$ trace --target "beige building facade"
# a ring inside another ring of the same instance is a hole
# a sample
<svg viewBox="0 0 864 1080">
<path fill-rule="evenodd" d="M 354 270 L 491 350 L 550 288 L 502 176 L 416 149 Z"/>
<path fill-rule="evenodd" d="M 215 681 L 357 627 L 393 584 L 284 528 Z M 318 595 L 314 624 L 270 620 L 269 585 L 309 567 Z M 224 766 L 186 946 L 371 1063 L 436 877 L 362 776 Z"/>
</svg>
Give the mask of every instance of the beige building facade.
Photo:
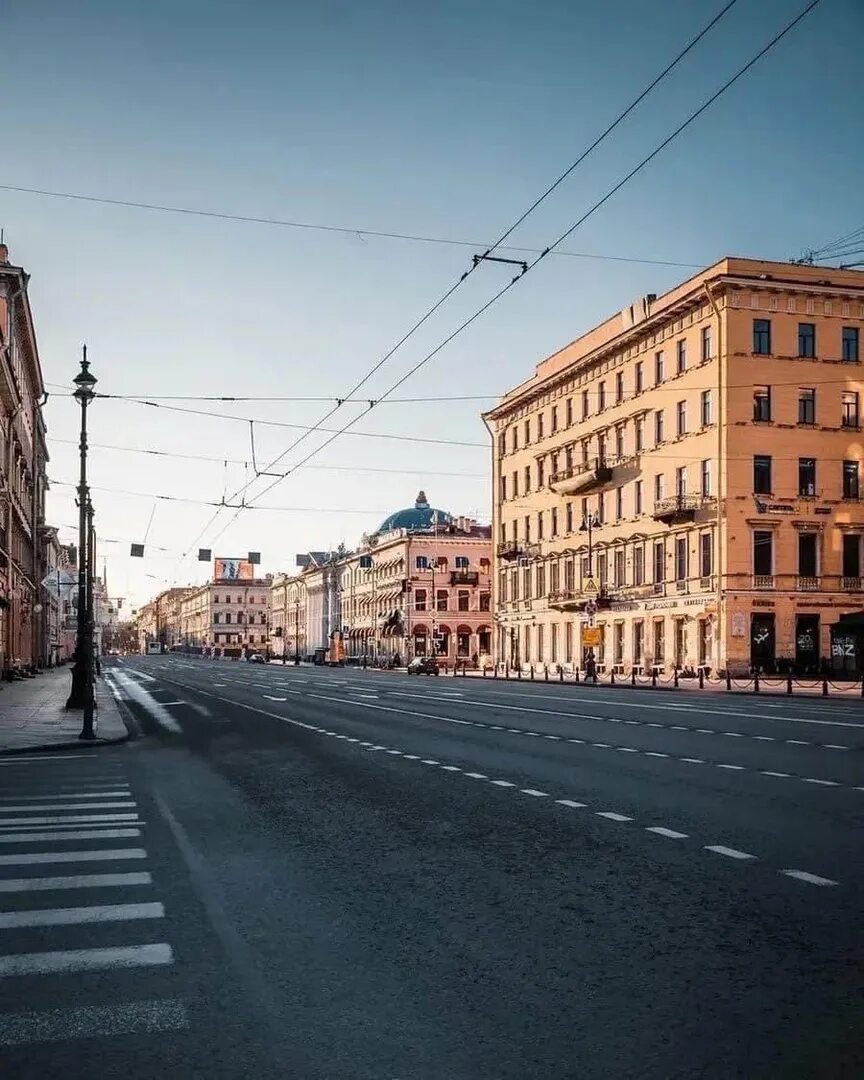
<svg viewBox="0 0 864 1080">
<path fill-rule="evenodd" d="M 258 579 L 210 582 L 202 586 L 185 590 L 177 602 L 176 629 L 176 644 L 194 651 L 219 656 L 238 657 L 257 652 L 270 653 L 270 611 L 272 576 Z"/>
<path fill-rule="evenodd" d="M 660 297 L 647 295 L 539 364 L 533 376 L 510 392 L 485 417 L 493 437 L 496 657 L 502 663 L 581 666 L 590 647 L 600 666 L 620 672 L 704 668 L 814 671 L 833 655 L 832 627 L 839 617 L 863 611 L 861 467 L 861 336 L 864 325 L 864 274 L 858 271 L 730 258 L 717 263 Z"/>
</svg>

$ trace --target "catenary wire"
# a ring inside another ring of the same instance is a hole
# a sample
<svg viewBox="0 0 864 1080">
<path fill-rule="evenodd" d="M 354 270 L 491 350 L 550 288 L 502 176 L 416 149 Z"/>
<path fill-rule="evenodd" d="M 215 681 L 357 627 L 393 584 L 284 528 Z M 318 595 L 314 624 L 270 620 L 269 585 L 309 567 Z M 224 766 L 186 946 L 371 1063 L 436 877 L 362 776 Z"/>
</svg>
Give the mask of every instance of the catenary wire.
<svg viewBox="0 0 864 1080">
<path fill-rule="evenodd" d="M 668 136 L 623 177 L 518 275 L 513 278 L 385 391 L 377 400 L 382 401 L 388 397 L 427 363 L 450 342 L 490 308 L 564 241 L 658 155 L 778 43 L 817 6 L 820 0 L 810 0 L 809 4 L 793 19 L 786 24 L 770 41 L 695 110 Z M 367 409 L 328 438 L 315 450 L 302 459 L 297 465 L 304 465 L 372 410 Z M 254 497 L 259 499 L 285 478 L 290 472 L 276 479 Z"/>
</svg>

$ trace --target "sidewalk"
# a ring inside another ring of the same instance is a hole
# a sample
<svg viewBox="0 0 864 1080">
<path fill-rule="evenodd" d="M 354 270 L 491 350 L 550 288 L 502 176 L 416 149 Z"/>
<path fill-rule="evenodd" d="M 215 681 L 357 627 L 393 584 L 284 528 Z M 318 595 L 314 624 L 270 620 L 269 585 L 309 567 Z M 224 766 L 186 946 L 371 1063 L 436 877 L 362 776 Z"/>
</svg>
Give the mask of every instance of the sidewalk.
<svg viewBox="0 0 864 1080">
<path fill-rule="evenodd" d="M 66 711 L 64 707 L 71 685 L 71 666 L 62 666 L 23 681 L 0 684 L 0 755 L 29 750 L 44 750 L 105 745 L 124 741 L 129 735 L 116 702 L 106 684 L 100 679 L 96 680 L 97 739 L 91 742 L 77 740 L 82 724 L 82 710 Z"/>
</svg>

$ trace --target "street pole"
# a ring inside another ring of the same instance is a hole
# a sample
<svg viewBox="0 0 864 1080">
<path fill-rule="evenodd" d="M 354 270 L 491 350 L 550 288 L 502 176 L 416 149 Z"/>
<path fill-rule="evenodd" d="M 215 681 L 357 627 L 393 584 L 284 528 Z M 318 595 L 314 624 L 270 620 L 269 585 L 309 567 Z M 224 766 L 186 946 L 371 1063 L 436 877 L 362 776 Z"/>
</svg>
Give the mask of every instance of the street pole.
<svg viewBox="0 0 864 1080">
<path fill-rule="evenodd" d="M 79 445 L 80 469 L 78 489 L 79 528 L 77 632 L 76 637 L 75 662 L 72 671 L 72 684 L 66 704 L 66 709 L 84 709 L 84 720 L 80 739 L 95 739 L 92 722 L 92 702 L 88 721 L 87 699 L 92 677 L 92 660 L 87 642 L 87 558 L 88 524 L 87 511 L 88 495 L 87 472 L 87 407 L 95 396 L 93 389 L 97 381 L 89 370 L 86 344 L 82 351 L 81 370 L 74 380 L 76 387 L 74 395 L 81 408 L 81 420 Z"/>
<path fill-rule="evenodd" d="M 294 654 L 294 664 L 295 666 L 299 665 L 299 595 L 295 595 L 295 615 Z"/>
</svg>

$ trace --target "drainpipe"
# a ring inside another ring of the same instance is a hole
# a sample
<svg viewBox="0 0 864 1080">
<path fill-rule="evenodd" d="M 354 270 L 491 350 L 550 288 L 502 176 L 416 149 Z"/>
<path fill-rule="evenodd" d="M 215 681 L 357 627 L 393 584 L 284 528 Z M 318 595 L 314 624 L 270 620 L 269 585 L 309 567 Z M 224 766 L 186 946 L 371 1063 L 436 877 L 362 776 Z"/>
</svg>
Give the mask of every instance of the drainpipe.
<svg viewBox="0 0 864 1080">
<path fill-rule="evenodd" d="M 723 339 L 723 319 L 710 285 L 706 280 L 704 288 L 717 320 L 717 455 L 716 506 L 716 564 L 715 569 L 717 585 L 716 590 L 716 628 L 715 643 L 716 665 L 718 670 L 721 665 L 721 644 L 723 640 L 722 628 L 725 615 L 722 608 L 723 592 L 723 536 L 722 527 L 723 521 L 722 506 L 725 493 L 724 486 L 725 472 L 723 462 L 725 409 L 724 411 L 723 378 L 724 344 Z"/>
</svg>

